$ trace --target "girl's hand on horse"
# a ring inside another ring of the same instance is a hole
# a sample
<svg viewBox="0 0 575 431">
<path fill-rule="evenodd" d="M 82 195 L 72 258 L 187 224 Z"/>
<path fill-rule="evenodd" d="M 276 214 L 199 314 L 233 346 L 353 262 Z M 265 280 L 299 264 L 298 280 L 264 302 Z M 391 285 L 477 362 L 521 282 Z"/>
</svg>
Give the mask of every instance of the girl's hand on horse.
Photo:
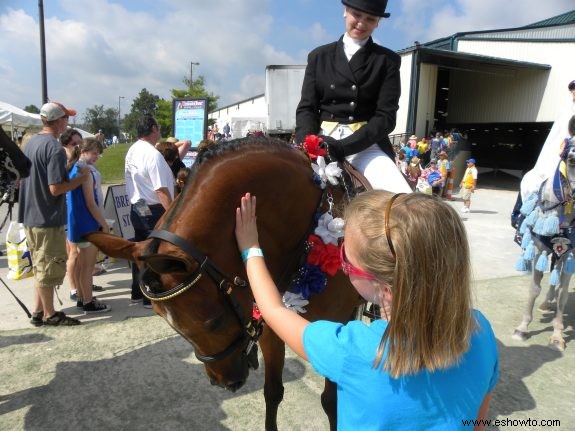
<svg viewBox="0 0 575 431">
<path fill-rule="evenodd" d="M 250 248 L 259 248 L 258 235 L 256 220 L 256 197 L 251 195 L 250 193 L 246 193 L 241 199 L 240 207 L 236 208 L 236 225 L 235 232 L 236 238 L 240 252 Z"/>
</svg>

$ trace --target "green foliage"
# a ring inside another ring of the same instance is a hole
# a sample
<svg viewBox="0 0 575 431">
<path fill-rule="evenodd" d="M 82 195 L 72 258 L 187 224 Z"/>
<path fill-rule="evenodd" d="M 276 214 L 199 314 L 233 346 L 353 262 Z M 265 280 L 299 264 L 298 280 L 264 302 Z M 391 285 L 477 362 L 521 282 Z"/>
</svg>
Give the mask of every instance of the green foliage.
<svg viewBox="0 0 575 431">
<path fill-rule="evenodd" d="M 162 99 L 158 99 L 158 107 L 156 117 L 156 119 L 161 127 L 161 136 L 165 138 L 169 136 L 173 135 L 172 112 L 172 102 Z"/>
<path fill-rule="evenodd" d="M 27 105 L 23 110 L 30 113 L 38 114 L 40 113 L 40 109 L 35 105 Z"/>
<path fill-rule="evenodd" d="M 145 88 L 143 88 L 133 102 L 129 114 L 126 115 L 123 120 L 123 130 L 135 136 L 136 136 L 136 125 L 138 120 L 142 115 L 149 114 L 156 117 L 158 112 L 158 104 L 160 97 L 151 93 Z"/>
<path fill-rule="evenodd" d="M 84 126 L 89 132 L 94 133 L 101 129 L 106 137 L 110 137 L 113 135 L 118 135 L 118 129 L 117 125 L 118 117 L 118 111 L 114 108 L 107 108 L 105 109 L 103 105 L 95 105 L 94 107 L 88 108 L 84 116 Z"/>
<path fill-rule="evenodd" d="M 188 87 L 184 90 L 172 89 L 171 92 L 173 98 L 208 98 L 208 112 L 214 112 L 217 108 L 217 103 L 220 97 L 210 92 L 209 93 L 205 87 L 205 81 L 204 77 L 200 75 L 198 78 L 191 81 L 187 78 L 183 78 L 183 83 Z"/>
<path fill-rule="evenodd" d="M 117 144 L 116 146 L 112 146 L 105 149 L 103 154 L 96 164 L 96 167 L 102 175 L 102 182 L 108 184 L 113 184 L 124 183 L 124 166 L 126 153 L 131 145 L 131 143 L 126 144 Z"/>
</svg>

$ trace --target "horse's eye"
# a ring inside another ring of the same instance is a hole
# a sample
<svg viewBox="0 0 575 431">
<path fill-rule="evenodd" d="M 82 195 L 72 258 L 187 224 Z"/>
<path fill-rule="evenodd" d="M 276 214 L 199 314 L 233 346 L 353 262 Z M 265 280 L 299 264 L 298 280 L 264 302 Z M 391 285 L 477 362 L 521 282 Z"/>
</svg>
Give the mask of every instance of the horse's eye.
<svg viewBox="0 0 575 431">
<path fill-rule="evenodd" d="M 184 273 L 191 272 L 187 262 L 184 260 L 179 258 L 163 255 L 157 255 L 155 256 L 150 256 L 145 259 L 147 266 L 157 274 L 176 273 Z"/>
</svg>

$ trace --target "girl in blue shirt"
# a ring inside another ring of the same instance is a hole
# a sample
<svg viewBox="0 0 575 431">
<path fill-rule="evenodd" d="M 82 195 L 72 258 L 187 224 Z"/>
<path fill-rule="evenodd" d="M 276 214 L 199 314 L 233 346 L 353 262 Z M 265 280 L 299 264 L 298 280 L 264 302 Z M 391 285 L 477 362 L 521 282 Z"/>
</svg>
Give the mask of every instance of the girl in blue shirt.
<svg viewBox="0 0 575 431">
<path fill-rule="evenodd" d="M 77 289 L 77 307 L 83 310 L 86 314 L 106 312 L 111 310 L 110 306 L 95 299 L 92 294 L 93 271 L 97 258 L 97 248 L 92 244 L 84 239 L 84 235 L 100 230 L 109 234 L 109 228 L 103 215 L 98 205 L 97 188 L 94 174 L 90 169 L 90 175 L 83 185 L 67 193 L 68 227 L 68 240 L 75 249 L 77 254 L 76 262 L 72 267 L 72 273 L 67 275 L 73 279 L 73 283 Z M 71 179 L 78 175 L 85 168 L 97 161 L 103 150 L 102 144 L 96 138 L 85 138 L 80 146 L 79 158 L 73 165 L 69 174 Z"/>
<path fill-rule="evenodd" d="M 393 195 L 384 191 L 371 191 L 359 195 L 347 206 L 344 241 L 341 245 L 342 269 L 363 299 L 381 306 L 382 318 L 371 323 L 353 321 L 346 324 L 324 321 L 311 322 L 286 307 L 268 271 L 259 245 L 256 221 L 256 198 L 247 192 L 236 212 L 236 236 L 256 302 L 267 324 L 297 354 L 310 362 L 316 371 L 338 385 L 338 430 L 382 430 L 386 429 L 429 430 L 452 430 L 469 429 L 464 421 L 486 418 L 491 395 L 498 377 L 498 362 L 495 338 L 489 323 L 480 312 L 472 309 L 471 299 L 469 249 L 464 227 L 456 211 L 436 197 L 418 193 Z M 484 429 L 480 423 L 475 429 Z"/>
</svg>

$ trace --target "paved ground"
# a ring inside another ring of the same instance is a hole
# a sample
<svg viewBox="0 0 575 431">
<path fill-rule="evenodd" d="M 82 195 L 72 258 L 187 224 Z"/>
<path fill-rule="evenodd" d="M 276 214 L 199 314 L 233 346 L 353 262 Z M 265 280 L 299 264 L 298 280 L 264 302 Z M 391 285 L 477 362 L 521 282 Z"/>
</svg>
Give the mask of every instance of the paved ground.
<svg viewBox="0 0 575 431">
<path fill-rule="evenodd" d="M 210 386 L 201 365 L 193 355 L 191 346 L 173 332 L 163 320 L 141 306 L 129 304 L 129 287 L 130 273 L 124 262 L 117 262 L 106 274 L 95 278 L 96 283 L 105 286 L 106 291 L 98 295 L 113 306 L 112 312 L 95 317 L 79 316 L 84 324 L 73 328 L 32 328 L 27 317 L 4 286 L 0 287 L 0 430 L 84 429 L 243 430 L 263 429 L 263 369 L 252 373 L 245 387 L 234 394 Z M 566 328 L 567 351 L 559 353 L 546 347 L 552 319 L 536 312 L 529 339 L 524 343 L 513 341 L 510 334 L 520 320 L 527 291 L 528 277 L 516 275 L 513 267 L 519 248 L 513 243 L 509 217 L 517 193 L 497 187 L 487 179 L 473 197 L 471 214 L 462 214 L 471 242 L 476 306 L 485 313 L 492 323 L 499 342 L 501 378 L 495 391 L 489 418 L 504 420 L 561 420 L 561 426 L 547 429 L 575 429 L 572 401 L 575 397 L 575 378 L 569 367 L 574 363 L 574 301 L 571 293 L 567 309 Z M 280 430 L 326 430 L 327 425 L 319 400 L 323 382 L 307 365 L 289 353 L 284 373 L 286 391 L 279 415 Z M 32 280 L 6 280 L 7 261 L 4 256 L 0 260 L 0 276 L 27 306 L 32 306 Z M 75 308 L 66 285 L 59 289 L 64 311 L 75 316 Z M 534 430 L 538 426 L 515 425 L 488 428 Z M 4 249 L 4 232 L 0 232 L 0 250 Z M 452 202 L 459 211 L 462 202 Z"/>
</svg>

